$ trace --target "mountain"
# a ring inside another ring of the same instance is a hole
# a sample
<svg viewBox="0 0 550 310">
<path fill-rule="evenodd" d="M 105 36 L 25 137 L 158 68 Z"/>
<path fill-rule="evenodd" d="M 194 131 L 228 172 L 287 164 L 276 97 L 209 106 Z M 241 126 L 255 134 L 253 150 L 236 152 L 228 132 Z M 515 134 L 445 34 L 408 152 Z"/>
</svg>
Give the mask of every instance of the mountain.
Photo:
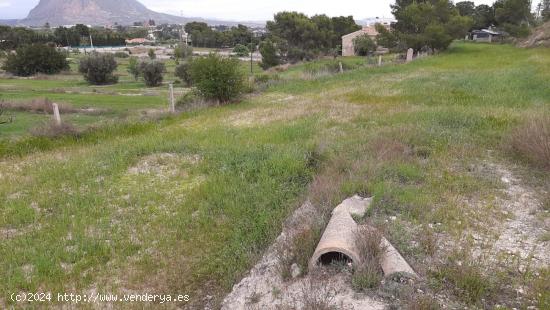
<svg viewBox="0 0 550 310">
<path fill-rule="evenodd" d="M 18 20 L 14 19 L 0 19 L 0 25 L 3 25 L 12 26 L 17 24 Z"/>
<path fill-rule="evenodd" d="M 192 21 L 206 22 L 210 24 L 217 24 L 236 25 L 238 22 L 226 22 L 193 18 L 182 17 L 156 12 L 151 10 L 136 0 L 40 0 L 37 6 L 31 10 L 27 18 L 19 21 L 19 24 L 31 26 L 41 26 L 48 22 L 52 26 L 81 24 L 94 25 L 112 25 L 116 23 L 122 25 L 131 25 L 135 22 L 145 21 L 152 19 L 158 24 L 165 23 L 184 23 Z"/>
</svg>

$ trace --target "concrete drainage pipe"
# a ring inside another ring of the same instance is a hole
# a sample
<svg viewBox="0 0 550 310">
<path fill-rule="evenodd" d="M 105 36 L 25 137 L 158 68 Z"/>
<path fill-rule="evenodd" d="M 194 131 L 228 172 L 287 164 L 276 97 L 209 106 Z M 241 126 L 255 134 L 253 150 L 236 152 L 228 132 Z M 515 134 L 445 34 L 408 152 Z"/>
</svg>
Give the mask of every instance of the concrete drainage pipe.
<svg viewBox="0 0 550 310">
<path fill-rule="evenodd" d="M 355 196 L 344 201 L 333 210 L 332 217 L 328 224 L 322 237 L 309 263 L 309 267 L 310 271 L 320 265 L 329 265 L 335 263 L 351 264 L 357 266 L 362 265 L 362 257 L 355 243 L 356 233 L 359 227 L 351 215 L 355 215 L 360 217 L 364 216 L 372 201 L 372 198 L 365 199 L 358 196 Z M 394 247 L 384 238 L 382 238 L 381 245 L 385 250 L 380 263 L 386 277 L 399 273 L 406 274 L 415 278 L 417 277 L 416 273 Z"/>
<path fill-rule="evenodd" d="M 319 265 L 329 265 L 333 263 L 341 263 L 357 265 L 361 264 L 361 258 L 360 254 L 357 250 L 355 243 L 355 233 L 359 227 L 351 215 L 363 216 L 366 212 L 373 199 L 365 199 L 358 196 L 355 196 L 344 201 L 333 210 L 331 219 L 328 224 L 322 237 L 309 263 L 309 269 L 311 270 Z"/>
</svg>

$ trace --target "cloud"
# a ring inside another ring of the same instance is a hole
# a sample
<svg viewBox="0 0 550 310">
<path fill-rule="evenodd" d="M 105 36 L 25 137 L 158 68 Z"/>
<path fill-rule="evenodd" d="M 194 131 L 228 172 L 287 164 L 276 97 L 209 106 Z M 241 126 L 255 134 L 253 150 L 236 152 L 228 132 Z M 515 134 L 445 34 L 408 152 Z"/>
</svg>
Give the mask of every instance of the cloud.
<svg viewBox="0 0 550 310">
<path fill-rule="evenodd" d="M 0 8 L 10 7 L 11 5 L 10 1 L 8 0 L 0 0 Z"/>
</svg>

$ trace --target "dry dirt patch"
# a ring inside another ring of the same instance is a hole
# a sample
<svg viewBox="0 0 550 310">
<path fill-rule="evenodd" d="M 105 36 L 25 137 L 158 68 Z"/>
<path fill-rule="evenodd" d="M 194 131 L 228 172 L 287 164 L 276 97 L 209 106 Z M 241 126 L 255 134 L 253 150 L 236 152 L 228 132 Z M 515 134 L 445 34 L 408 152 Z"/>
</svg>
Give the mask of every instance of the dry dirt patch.
<svg viewBox="0 0 550 310">
<path fill-rule="evenodd" d="M 154 154 L 143 157 L 135 166 L 129 168 L 128 172 L 130 175 L 149 174 L 153 174 L 161 176 L 175 176 L 181 172 L 180 167 L 184 164 L 196 165 L 201 159 L 199 155 L 184 155 L 169 153 L 161 153 L 159 154 Z"/>
</svg>

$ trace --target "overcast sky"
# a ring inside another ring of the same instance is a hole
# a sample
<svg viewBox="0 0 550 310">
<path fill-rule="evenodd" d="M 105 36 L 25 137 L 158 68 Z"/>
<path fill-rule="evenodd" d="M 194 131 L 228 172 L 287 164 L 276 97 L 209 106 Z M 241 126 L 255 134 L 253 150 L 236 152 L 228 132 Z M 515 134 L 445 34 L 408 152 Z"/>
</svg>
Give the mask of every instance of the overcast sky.
<svg viewBox="0 0 550 310">
<path fill-rule="evenodd" d="M 271 19 L 274 13 L 284 10 L 305 12 L 309 15 L 318 14 L 326 14 L 330 16 L 352 15 L 357 19 L 363 19 L 369 17 L 391 17 L 389 5 L 395 0 L 343 0 L 337 1 L 317 0 L 204 0 L 140 0 L 151 9 L 161 12 L 190 17 L 203 17 L 227 20 L 256 21 Z M 0 19 L 13 19 L 26 17 L 29 12 L 40 0 L 0 0 Z M 492 4 L 495 0 L 476 0 L 475 4 Z"/>
</svg>

